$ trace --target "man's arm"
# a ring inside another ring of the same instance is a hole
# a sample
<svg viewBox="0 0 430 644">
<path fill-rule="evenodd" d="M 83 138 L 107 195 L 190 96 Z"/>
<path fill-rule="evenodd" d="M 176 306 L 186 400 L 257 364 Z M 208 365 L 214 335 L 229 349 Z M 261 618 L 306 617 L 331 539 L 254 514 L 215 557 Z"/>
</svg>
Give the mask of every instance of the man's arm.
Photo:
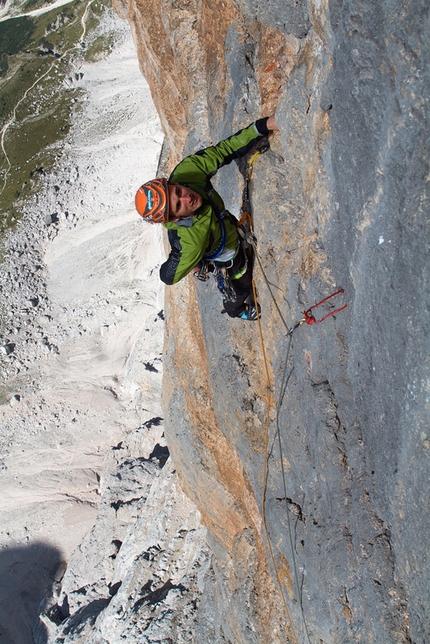
<svg viewBox="0 0 430 644">
<path fill-rule="evenodd" d="M 189 228 L 174 227 L 168 230 L 168 237 L 171 248 L 168 258 L 160 267 L 160 279 L 167 285 L 175 284 L 188 274 L 201 260 L 211 240 L 211 231 L 205 224 L 204 217 Z"/>
<path fill-rule="evenodd" d="M 234 160 L 245 156 L 258 142 L 269 134 L 271 129 L 278 130 L 275 118 L 271 116 L 260 119 L 215 145 L 207 148 L 185 158 L 175 169 L 170 177 L 170 181 L 176 181 L 180 183 L 196 184 L 204 187 L 207 182 L 220 168 Z"/>
</svg>

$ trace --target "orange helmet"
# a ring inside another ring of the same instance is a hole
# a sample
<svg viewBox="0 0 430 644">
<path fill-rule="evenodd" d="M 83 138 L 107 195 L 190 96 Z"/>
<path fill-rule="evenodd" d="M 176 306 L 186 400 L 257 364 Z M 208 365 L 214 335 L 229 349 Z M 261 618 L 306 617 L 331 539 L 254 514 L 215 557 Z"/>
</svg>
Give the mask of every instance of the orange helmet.
<svg viewBox="0 0 430 644">
<path fill-rule="evenodd" d="M 167 222 L 169 218 L 169 208 L 168 197 L 167 180 L 163 178 L 149 181 L 141 186 L 136 193 L 135 202 L 136 209 L 143 218 L 150 223 L 160 223 Z"/>
</svg>

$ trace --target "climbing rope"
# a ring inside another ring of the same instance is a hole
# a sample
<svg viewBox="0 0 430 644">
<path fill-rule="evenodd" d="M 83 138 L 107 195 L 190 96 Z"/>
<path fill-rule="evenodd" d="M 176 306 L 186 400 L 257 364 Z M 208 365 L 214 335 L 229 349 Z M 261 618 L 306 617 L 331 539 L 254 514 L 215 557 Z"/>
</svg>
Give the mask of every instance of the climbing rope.
<svg viewBox="0 0 430 644">
<path fill-rule="evenodd" d="M 299 644 L 299 642 L 290 613 L 286 599 L 284 589 L 276 561 L 275 555 L 273 549 L 266 518 L 266 499 L 268 472 L 268 453 L 270 420 L 270 411 L 272 407 L 272 387 L 268 364 L 261 321 L 261 315 L 257 318 L 264 363 L 267 387 L 267 411 L 265 427 L 265 438 L 262 493 L 262 520 L 267 543 L 273 568 L 290 628 L 294 644 Z M 257 298 L 255 283 L 253 278 L 252 285 L 255 302 L 257 302 Z M 291 540 L 291 530 L 289 530 L 290 535 Z M 283 460 L 281 453 L 281 461 Z"/>
<path fill-rule="evenodd" d="M 249 190 L 253 166 L 261 151 L 257 151 L 251 158 L 245 170 L 245 185 L 243 196 L 242 214 L 239 225 L 247 231 L 245 237 L 246 241 L 252 249 L 273 302 L 280 318 L 287 331 L 288 344 L 285 358 L 279 397 L 276 403 L 276 428 L 281 464 L 281 469 L 286 507 L 286 513 L 295 584 L 307 642 L 310 644 L 310 637 L 307 626 L 302 599 L 302 594 L 299 582 L 288 500 L 280 426 L 280 412 L 287 388 L 294 369 L 294 365 L 288 370 L 292 345 L 292 337 L 295 330 L 305 323 L 311 325 L 318 324 L 346 308 L 346 304 L 330 312 L 317 321 L 312 311 L 344 291 L 340 289 L 312 306 L 303 313 L 304 317 L 297 321 L 291 328 L 287 323 L 277 302 L 257 251 L 257 242 L 253 229 L 253 224 Z M 268 476 L 269 435 L 270 423 L 270 413 L 272 405 L 272 387 L 261 321 L 262 317 L 258 316 L 258 325 L 268 392 L 267 401 L 267 412 L 265 428 L 265 440 L 262 497 L 262 519 L 270 556 L 294 642 L 298 643 L 297 635 L 289 611 L 284 589 L 274 554 L 266 518 L 266 503 Z M 257 306 L 257 292 L 254 278 L 252 278 L 252 286 L 254 300 Z"/>
<path fill-rule="evenodd" d="M 292 638 L 295 644 L 299 644 L 297 636 L 287 603 L 283 586 L 272 545 L 266 518 L 266 500 L 268 469 L 268 454 L 270 419 L 270 411 L 272 407 L 272 387 L 260 315 L 257 319 L 264 364 L 267 388 L 267 413 L 265 427 L 265 441 L 262 494 L 262 520 L 267 543 L 273 568 L 289 625 Z M 243 194 L 242 216 L 239 222 L 239 228 L 246 231 L 246 241 L 252 249 L 255 256 L 262 270 L 261 261 L 257 252 L 256 241 L 253 230 L 253 225 L 251 207 L 249 196 L 249 189 L 252 173 L 252 168 L 255 161 L 262 152 L 257 151 L 251 158 L 246 168 L 245 175 L 245 186 Z M 266 277 L 265 280 L 277 308 L 278 312 L 288 330 L 288 328 L 274 297 L 269 283 Z M 257 305 L 258 300 L 254 276 L 252 279 L 252 286 L 254 301 Z M 265 276 L 264 270 L 261 272 Z"/>
</svg>

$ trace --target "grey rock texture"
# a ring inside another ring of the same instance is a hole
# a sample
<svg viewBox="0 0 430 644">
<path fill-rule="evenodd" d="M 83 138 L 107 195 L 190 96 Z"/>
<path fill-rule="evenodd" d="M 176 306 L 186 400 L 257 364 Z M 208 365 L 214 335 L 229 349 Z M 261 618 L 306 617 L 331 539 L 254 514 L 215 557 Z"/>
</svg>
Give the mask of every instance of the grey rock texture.
<svg viewBox="0 0 430 644">
<path fill-rule="evenodd" d="M 242 15 L 248 20 L 253 19 L 258 21 L 265 25 L 275 28 L 287 34 L 291 34 L 299 38 L 305 37 L 309 31 L 311 24 L 307 2 L 296 2 L 293 0 L 273 0 L 268 3 L 262 3 L 257 0 L 233 0 L 233 3 Z"/>
<path fill-rule="evenodd" d="M 104 642 L 164 641 L 187 642 L 195 627 L 197 610 L 202 588 L 202 577 L 211 564 L 205 540 L 206 530 L 201 526 L 197 509 L 181 492 L 171 461 L 165 462 L 169 452 L 158 449 L 161 458 L 152 455 L 148 458 L 134 455 L 144 452 L 154 435 L 148 436 L 148 427 L 142 427 L 112 450 L 107 462 L 99 514 L 93 528 L 71 558 L 60 589 L 46 606 L 42 617 L 50 642 L 86 642 L 96 644 Z"/>
<path fill-rule="evenodd" d="M 428 318 L 424 313 L 428 290 L 428 25 L 427 2 L 311 0 L 298 3 L 264 2 L 190 2 L 181 4 L 135 1 L 117 3 L 117 11 L 133 25 L 142 69 L 149 81 L 170 147 L 170 166 L 186 153 L 232 132 L 275 107 L 281 133 L 271 137 L 271 150 L 258 159 L 253 170 L 252 201 L 261 267 L 255 273 L 261 307 L 267 374 L 257 326 L 224 317 L 216 287 L 187 279 L 166 294 L 166 329 L 163 390 L 166 440 L 185 494 L 196 504 L 206 529 L 210 555 L 198 539 L 199 558 L 186 558 L 186 576 L 159 576 L 157 611 L 170 601 L 195 608 L 177 633 L 169 613 L 161 633 L 123 630 L 129 642 L 279 643 L 284 642 L 422 644 L 429 640 L 429 420 L 426 405 L 428 374 Z M 234 166 L 220 172 L 216 182 L 231 212 L 239 211 L 243 179 Z M 319 325 L 298 327 L 290 337 L 287 332 L 309 307 L 342 287 L 345 292 L 314 311 L 317 319 L 347 302 L 347 308 Z M 102 607 L 92 632 L 82 640 L 66 638 L 67 621 L 59 641 L 117 642 L 118 630 L 100 630 L 106 608 Z M 146 588 L 141 600 L 125 581 L 108 608 L 132 601 L 150 604 Z M 129 557 L 131 568 L 120 579 L 138 574 L 137 558 Z M 95 601 L 108 600 L 106 580 Z M 153 579 L 154 571 L 147 571 L 139 580 Z M 162 472 L 156 480 L 166 481 L 170 475 Z M 77 593 L 74 584 L 64 594 Z"/>
<path fill-rule="evenodd" d="M 426 478 L 428 470 L 428 439 L 424 406 L 427 324 L 421 313 L 428 287 L 426 233 L 426 140 L 428 81 L 425 64 L 424 31 L 429 20 L 425 4 L 334 3 L 308 3 L 312 24 L 307 36 L 291 28 L 290 34 L 302 38 L 294 67 L 280 94 L 277 115 L 281 130 L 280 141 L 273 136 L 272 151 L 259 160 L 254 176 L 253 197 L 256 230 L 262 262 L 285 318 L 291 326 L 307 307 L 343 286 L 348 309 L 320 326 L 298 328 L 290 345 L 265 285 L 257 271 L 266 340 L 270 354 L 278 413 L 270 433 L 266 503 L 267 531 L 276 547 L 274 561 L 283 574 L 292 622 L 299 640 L 345 641 L 424 642 L 428 636 L 427 598 L 428 568 L 428 508 Z M 217 295 L 198 285 L 196 297 L 201 313 L 201 334 L 194 319 L 186 338 L 168 332 L 166 375 L 174 384 L 169 400 L 167 439 L 189 494 L 203 511 L 217 559 L 221 542 L 237 574 L 240 565 L 219 526 L 225 527 L 219 507 L 207 508 L 201 470 L 210 469 L 214 486 L 224 482 L 218 501 L 224 500 L 230 518 L 229 493 L 237 500 L 250 485 L 256 500 L 261 500 L 264 465 L 264 387 L 257 331 L 219 315 Z M 261 82 L 257 72 L 259 52 L 254 24 L 255 9 L 241 6 L 241 18 L 227 31 L 225 60 L 232 90 L 224 96 L 226 119 L 213 112 L 208 122 L 215 140 L 235 128 L 241 102 L 256 117 L 262 101 Z M 189 283 L 180 294 L 170 293 L 173 319 L 180 316 L 188 327 L 185 309 L 196 310 Z M 218 181 L 233 210 L 239 205 L 241 181 L 229 168 Z M 210 441 L 225 442 L 224 461 L 232 474 L 223 474 Z M 261 21 L 276 27 L 271 17 L 277 3 L 260 4 Z M 241 492 L 234 491 L 238 481 L 232 460 L 243 468 Z M 243 626 L 243 641 L 265 641 L 261 633 L 252 639 Z M 243 614 L 244 596 L 229 598 Z M 188 412 L 178 433 L 178 418 L 185 406 Z M 288 388 L 282 388 L 284 366 L 287 359 Z M 281 440 L 284 470 L 277 447 L 277 432 Z M 196 114 L 187 115 L 192 130 Z M 195 144 L 192 131 L 186 150 Z M 183 366 L 187 355 L 192 366 Z"/>
</svg>

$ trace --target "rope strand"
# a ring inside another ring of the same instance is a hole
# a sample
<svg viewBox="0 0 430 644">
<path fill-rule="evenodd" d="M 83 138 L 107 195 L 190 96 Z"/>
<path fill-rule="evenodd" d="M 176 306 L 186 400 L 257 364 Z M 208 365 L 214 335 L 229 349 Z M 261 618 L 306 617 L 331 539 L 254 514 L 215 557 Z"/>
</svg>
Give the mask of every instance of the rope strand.
<svg viewBox="0 0 430 644">
<path fill-rule="evenodd" d="M 303 624 L 306 642 L 311 643 L 303 606 L 303 580 L 299 585 L 299 580 L 288 499 L 280 423 L 280 412 L 294 368 L 294 363 L 287 375 L 288 367 L 293 346 L 293 334 L 295 330 L 305 323 L 312 325 L 320 323 L 346 308 L 346 304 L 327 314 L 317 321 L 311 311 L 337 295 L 345 291 L 340 289 L 306 310 L 303 318 L 290 327 L 287 323 L 277 302 L 258 253 L 254 234 L 249 189 L 253 164 L 261 152 L 257 151 L 251 158 L 246 168 L 245 175 L 245 187 L 243 193 L 242 217 L 239 226 L 246 221 L 248 225 L 248 232 L 244 235 L 256 258 L 264 280 L 280 319 L 287 332 L 288 342 L 283 369 L 282 379 L 278 399 L 276 403 L 276 430 L 274 441 L 277 436 L 281 466 L 281 470 L 286 508 L 286 514 L 294 578 Z M 272 564 L 295 644 L 298 644 L 297 634 L 289 611 L 284 589 L 276 561 L 267 524 L 266 513 L 266 503 L 269 468 L 268 469 L 270 416 L 272 404 L 272 388 L 260 314 L 257 318 L 268 392 L 267 399 L 267 414 L 266 419 L 262 495 L 262 520 Z M 255 282 L 253 277 L 252 282 L 252 289 L 256 309 L 258 312 L 258 303 Z"/>
<path fill-rule="evenodd" d="M 270 413 L 272 405 L 272 388 L 260 314 L 257 318 L 267 386 L 267 411 L 265 429 L 265 440 L 263 474 L 262 495 L 262 507 L 261 511 L 264 530 L 272 564 L 287 618 L 289 623 L 291 634 L 294 644 L 299 644 L 295 628 L 290 613 L 272 545 L 266 517 L 266 501 L 268 477 L 268 455 L 270 420 Z M 281 320 L 286 329 L 289 340 L 280 395 L 276 405 L 276 424 L 280 454 L 285 500 L 287 496 L 282 445 L 280 436 L 279 417 L 279 412 L 292 371 L 285 377 L 289 354 L 292 344 L 292 335 L 298 324 L 291 328 L 288 325 L 277 302 L 257 251 L 255 238 L 253 234 L 253 225 L 249 197 L 249 185 L 252 173 L 253 164 L 260 153 L 254 154 L 246 170 L 244 195 L 246 195 L 247 204 L 249 212 L 244 209 L 242 218 L 248 222 L 249 229 L 246 238 L 254 253 L 269 292 Z M 291 524 L 288 505 L 287 508 L 287 519 L 294 571 L 294 576 L 299 596 L 299 603 L 307 639 L 310 644 L 310 640 L 306 623 L 298 580 L 297 567 L 294 552 Z M 258 304 L 255 282 L 253 277 L 252 282 L 253 297 L 257 310 Z"/>
</svg>

